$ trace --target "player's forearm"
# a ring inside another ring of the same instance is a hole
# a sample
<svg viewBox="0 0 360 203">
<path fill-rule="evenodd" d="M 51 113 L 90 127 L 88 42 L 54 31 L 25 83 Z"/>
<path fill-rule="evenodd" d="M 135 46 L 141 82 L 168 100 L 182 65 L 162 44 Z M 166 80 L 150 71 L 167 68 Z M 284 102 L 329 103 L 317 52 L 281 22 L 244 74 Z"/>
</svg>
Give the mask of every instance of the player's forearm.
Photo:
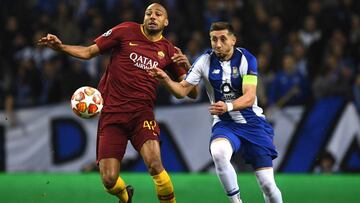
<svg viewBox="0 0 360 203">
<path fill-rule="evenodd" d="M 200 90 L 199 86 L 196 86 L 193 88 L 192 89 L 188 94 L 187 96 L 192 99 L 196 99 L 199 94 Z"/>
<path fill-rule="evenodd" d="M 71 56 L 81 59 L 89 59 L 95 56 L 96 54 L 92 49 L 92 47 L 81 46 L 71 45 L 61 45 L 61 49 L 60 50 Z"/>
<path fill-rule="evenodd" d="M 175 97 L 179 99 L 183 98 L 188 95 L 191 90 L 190 88 L 186 88 L 180 83 L 174 81 L 169 78 L 167 78 L 163 80 L 162 83 L 170 93 L 174 95 Z M 195 89 L 194 87 L 193 89 Z"/>
<path fill-rule="evenodd" d="M 246 94 L 242 96 L 232 102 L 233 106 L 233 110 L 239 110 L 247 108 L 253 106 L 253 105 L 255 101 L 255 96 L 250 95 L 246 95 Z"/>
</svg>

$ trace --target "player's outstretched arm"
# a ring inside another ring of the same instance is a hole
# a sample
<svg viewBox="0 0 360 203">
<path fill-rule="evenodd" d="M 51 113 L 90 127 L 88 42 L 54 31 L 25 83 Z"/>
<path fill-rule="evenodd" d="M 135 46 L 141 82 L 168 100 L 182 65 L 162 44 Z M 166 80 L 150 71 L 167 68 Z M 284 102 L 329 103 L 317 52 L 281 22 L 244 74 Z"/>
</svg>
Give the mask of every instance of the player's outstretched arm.
<svg viewBox="0 0 360 203">
<path fill-rule="evenodd" d="M 187 96 L 192 99 L 196 99 L 199 94 L 200 90 L 199 86 L 197 84 L 189 93 Z M 182 75 L 178 81 L 181 81 L 179 82 L 183 81 L 186 76 L 186 74 L 183 75 L 183 77 Z"/>
<path fill-rule="evenodd" d="M 178 99 L 183 98 L 189 94 L 190 92 L 194 87 L 194 86 L 184 80 L 183 80 L 180 82 L 176 82 L 172 80 L 171 79 L 163 70 L 156 67 L 154 68 L 153 68 L 148 71 L 149 75 L 153 77 L 159 81 L 162 84 Z"/>
<path fill-rule="evenodd" d="M 176 63 L 184 67 L 184 69 L 188 71 L 191 67 L 191 65 L 188 59 L 185 54 L 183 54 L 180 48 L 176 47 L 175 48 L 177 51 L 171 59 Z M 199 94 L 200 90 L 201 89 L 197 86 L 194 86 L 196 87 L 192 89 L 187 96 L 190 98 L 195 99 L 196 99 Z M 179 82 L 183 80 L 184 79 L 186 75 L 182 75 L 178 80 Z"/>
<path fill-rule="evenodd" d="M 39 39 L 37 44 L 40 46 L 45 46 L 50 48 L 56 51 L 61 51 L 66 53 L 74 57 L 82 59 L 89 59 L 99 54 L 100 51 L 97 45 L 95 44 L 88 46 L 83 46 L 69 45 L 63 44 L 59 38 L 55 35 L 51 34 L 48 34 L 48 35 Z"/>
</svg>

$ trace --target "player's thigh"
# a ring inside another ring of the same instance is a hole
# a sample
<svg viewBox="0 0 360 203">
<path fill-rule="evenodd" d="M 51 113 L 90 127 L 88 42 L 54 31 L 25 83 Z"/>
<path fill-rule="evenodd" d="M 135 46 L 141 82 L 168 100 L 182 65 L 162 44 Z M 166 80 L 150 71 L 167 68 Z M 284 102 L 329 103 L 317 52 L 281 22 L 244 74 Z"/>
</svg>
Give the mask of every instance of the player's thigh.
<svg viewBox="0 0 360 203">
<path fill-rule="evenodd" d="M 139 152 L 141 152 L 143 146 L 148 140 L 152 140 L 156 141 L 157 144 L 158 145 L 160 133 L 160 129 L 156 121 L 155 120 L 154 115 L 152 111 L 147 111 L 143 112 L 140 112 L 136 114 L 132 120 L 133 123 L 131 127 L 135 130 L 132 131 L 132 135 L 130 139 L 130 140 L 135 149 Z M 147 147 L 151 147 L 156 144 L 152 144 Z"/>
<path fill-rule="evenodd" d="M 102 159 L 113 158 L 117 159 L 120 163 L 124 155 L 128 141 L 128 137 L 127 135 L 128 133 L 124 128 L 117 124 L 110 124 L 103 126 L 98 126 L 102 128 L 98 131 L 97 156 L 97 160 L 99 163 Z"/>
<path fill-rule="evenodd" d="M 216 140 L 226 139 L 231 145 L 234 152 L 240 150 L 241 146 L 241 141 L 240 139 L 232 129 L 222 122 L 218 122 L 213 128 L 212 131 L 212 135 L 210 139 L 210 143 L 209 148 L 211 145 L 211 143 L 218 141 Z"/>
<path fill-rule="evenodd" d="M 244 158 L 246 162 L 251 164 L 254 170 L 256 170 L 262 168 L 272 167 L 273 165 L 272 161 L 274 157 L 274 156 L 269 149 L 268 149 L 264 146 L 258 145 L 247 141 L 243 141 L 245 150 L 244 151 Z"/>
</svg>

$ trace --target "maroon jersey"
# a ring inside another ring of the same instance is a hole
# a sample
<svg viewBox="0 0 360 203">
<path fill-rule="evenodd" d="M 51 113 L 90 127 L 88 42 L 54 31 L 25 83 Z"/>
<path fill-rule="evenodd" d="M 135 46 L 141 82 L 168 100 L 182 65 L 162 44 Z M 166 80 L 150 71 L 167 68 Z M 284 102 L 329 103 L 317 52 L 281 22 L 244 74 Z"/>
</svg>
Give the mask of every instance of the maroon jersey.
<svg viewBox="0 0 360 203">
<path fill-rule="evenodd" d="M 153 109 L 156 96 L 156 92 L 157 80 L 148 75 L 147 70 L 156 67 L 163 69 L 170 73 L 176 79 L 186 73 L 186 71 L 172 62 L 171 58 L 176 51 L 174 47 L 168 40 L 163 37 L 159 40 L 154 42 L 147 39 L 143 30 L 142 25 L 130 22 L 126 22 L 116 26 L 94 40 L 102 53 L 111 49 L 111 57 L 110 62 L 106 70 L 99 83 L 98 88 L 102 95 L 104 100 L 104 104 L 103 112 L 134 112 L 149 109 Z"/>
</svg>

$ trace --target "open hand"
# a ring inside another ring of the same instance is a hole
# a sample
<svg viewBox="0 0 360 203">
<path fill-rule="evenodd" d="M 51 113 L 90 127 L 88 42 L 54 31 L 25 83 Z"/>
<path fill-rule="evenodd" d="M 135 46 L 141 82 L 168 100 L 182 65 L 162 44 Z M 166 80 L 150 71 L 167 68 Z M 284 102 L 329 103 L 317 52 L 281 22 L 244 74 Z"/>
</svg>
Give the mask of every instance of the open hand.
<svg viewBox="0 0 360 203">
<path fill-rule="evenodd" d="M 165 80 L 169 78 L 169 77 L 166 72 L 165 72 L 161 69 L 157 67 L 154 67 L 154 68 L 147 70 L 148 74 L 159 81 L 160 81 L 160 82 Z"/>
<path fill-rule="evenodd" d="M 188 59 L 185 54 L 182 53 L 181 49 L 180 49 L 177 47 L 174 48 L 177 50 L 177 54 L 176 52 L 171 58 L 173 61 L 173 62 L 177 63 L 177 64 L 182 66 L 185 67 L 186 70 L 189 70 L 191 67 L 191 65 Z"/>
<path fill-rule="evenodd" d="M 41 46 L 45 46 L 55 50 L 61 50 L 62 43 L 59 38 L 55 35 L 51 34 L 47 34 L 47 36 L 46 37 L 42 37 L 42 38 L 38 40 L 37 45 Z"/>
</svg>

